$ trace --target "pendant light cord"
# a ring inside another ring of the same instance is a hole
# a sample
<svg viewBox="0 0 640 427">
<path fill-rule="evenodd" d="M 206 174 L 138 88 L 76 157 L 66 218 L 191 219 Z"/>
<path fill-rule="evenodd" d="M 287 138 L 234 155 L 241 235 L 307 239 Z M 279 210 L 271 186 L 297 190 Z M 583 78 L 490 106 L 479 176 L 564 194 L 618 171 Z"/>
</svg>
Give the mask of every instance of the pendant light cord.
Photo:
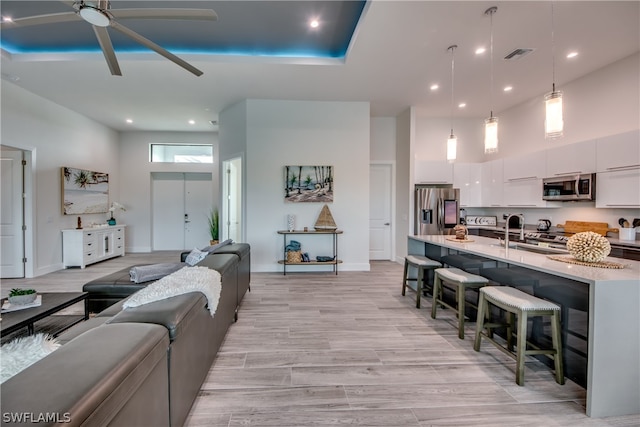
<svg viewBox="0 0 640 427">
<path fill-rule="evenodd" d="M 491 112 L 490 117 L 493 117 L 493 103 L 494 81 L 494 72 L 493 49 L 493 14 L 495 13 L 495 9 L 490 9 L 490 71 L 491 75 L 490 94 L 490 98 Z"/>
<path fill-rule="evenodd" d="M 448 48 L 452 53 L 451 68 L 451 98 L 450 119 L 451 131 L 451 135 L 453 135 L 453 127 L 454 105 L 454 78 L 455 50 L 457 47 L 457 45 L 453 45 Z"/>
<path fill-rule="evenodd" d="M 554 10 L 554 2 L 551 2 L 551 32 L 552 54 L 552 92 L 556 92 L 555 85 L 555 33 Z"/>
</svg>

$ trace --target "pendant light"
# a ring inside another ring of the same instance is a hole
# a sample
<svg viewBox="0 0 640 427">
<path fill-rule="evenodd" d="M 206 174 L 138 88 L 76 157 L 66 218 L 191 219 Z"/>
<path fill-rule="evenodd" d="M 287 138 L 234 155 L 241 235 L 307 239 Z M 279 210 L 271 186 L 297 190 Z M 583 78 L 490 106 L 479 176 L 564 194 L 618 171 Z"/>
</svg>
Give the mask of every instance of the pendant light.
<svg viewBox="0 0 640 427">
<path fill-rule="evenodd" d="M 489 15 L 491 19 L 490 53 L 491 73 L 490 97 L 491 109 L 491 113 L 489 118 L 485 119 L 485 134 L 484 139 L 485 153 L 493 153 L 498 151 L 498 118 L 493 116 L 493 88 L 494 84 L 493 82 L 494 78 L 493 65 L 493 14 L 497 11 L 497 7 L 493 6 L 485 11 L 485 15 Z"/>
<path fill-rule="evenodd" d="M 455 161 L 456 159 L 457 143 L 457 139 L 453 132 L 454 93 L 454 51 L 459 46 L 455 45 L 450 45 L 447 50 L 451 52 L 451 115 L 450 113 L 451 121 L 451 130 L 450 135 L 447 141 L 447 161 L 451 163 Z"/>
<path fill-rule="evenodd" d="M 563 116 L 562 95 L 562 91 L 556 91 L 555 84 L 555 45 L 554 22 L 554 4 L 552 1 L 551 6 L 551 30 L 552 52 L 552 91 L 545 95 L 545 137 L 548 139 L 552 139 L 560 137 L 563 135 Z"/>
</svg>

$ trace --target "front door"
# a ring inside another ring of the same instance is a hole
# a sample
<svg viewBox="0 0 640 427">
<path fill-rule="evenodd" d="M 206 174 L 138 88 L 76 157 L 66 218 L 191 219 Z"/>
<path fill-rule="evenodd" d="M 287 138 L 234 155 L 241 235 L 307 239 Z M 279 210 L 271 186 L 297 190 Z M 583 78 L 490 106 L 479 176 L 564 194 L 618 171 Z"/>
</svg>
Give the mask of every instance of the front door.
<svg viewBox="0 0 640 427">
<path fill-rule="evenodd" d="M 213 203 L 212 173 L 178 173 L 168 172 L 166 173 L 152 173 L 152 226 L 153 250 L 189 250 L 195 247 L 201 248 L 209 245 L 210 238 L 207 219 Z"/>
</svg>

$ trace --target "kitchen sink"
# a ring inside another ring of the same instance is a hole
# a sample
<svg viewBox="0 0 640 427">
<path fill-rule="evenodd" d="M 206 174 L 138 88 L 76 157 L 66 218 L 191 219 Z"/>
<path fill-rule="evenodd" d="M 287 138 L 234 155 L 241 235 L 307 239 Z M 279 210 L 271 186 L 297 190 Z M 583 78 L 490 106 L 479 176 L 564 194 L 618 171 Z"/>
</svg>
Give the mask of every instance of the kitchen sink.
<svg viewBox="0 0 640 427">
<path fill-rule="evenodd" d="M 526 243 L 526 241 L 509 241 L 509 249 L 526 251 L 535 253 L 546 254 L 569 254 L 568 250 L 563 248 L 549 247 L 541 246 L 536 244 Z M 498 238 L 499 243 L 492 245 L 492 246 L 505 248 L 505 244 L 504 240 Z"/>
</svg>

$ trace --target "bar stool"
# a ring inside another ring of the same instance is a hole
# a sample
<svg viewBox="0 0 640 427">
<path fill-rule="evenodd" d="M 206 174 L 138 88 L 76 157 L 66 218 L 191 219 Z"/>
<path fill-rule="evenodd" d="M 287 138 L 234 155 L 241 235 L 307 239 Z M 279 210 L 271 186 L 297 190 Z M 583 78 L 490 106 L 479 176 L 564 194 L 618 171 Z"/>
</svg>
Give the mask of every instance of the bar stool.
<svg viewBox="0 0 640 427">
<path fill-rule="evenodd" d="M 456 312 L 458 319 L 459 338 L 464 340 L 465 298 L 466 290 L 470 288 L 475 289 L 485 286 L 488 282 L 486 278 L 466 272 L 457 268 L 437 268 L 434 272 L 433 300 L 431 317 L 435 320 L 437 308 L 439 304 L 449 308 Z M 443 286 L 443 282 L 454 286 L 456 291 L 456 308 L 444 301 Z"/>
<path fill-rule="evenodd" d="M 405 296 L 405 291 L 407 287 L 413 290 L 413 289 L 408 282 L 412 281 L 416 281 L 416 308 L 420 308 L 420 302 L 421 294 L 423 290 L 424 280 L 427 275 L 425 272 L 443 266 L 440 262 L 433 260 L 424 256 L 416 255 L 407 255 L 405 258 L 402 291 L 402 296 Z M 409 265 L 417 269 L 417 279 L 408 278 L 408 271 Z"/>
<path fill-rule="evenodd" d="M 424 289 L 424 282 L 428 275 L 428 271 L 443 266 L 439 262 L 421 255 L 407 255 L 404 259 L 404 273 L 402 277 L 402 295 L 403 297 L 407 288 L 416 291 L 416 308 L 420 308 L 420 295 Z M 408 277 L 409 266 L 418 269 L 418 277 L 414 279 Z M 416 283 L 416 287 L 415 289 L 408 283 L 415 281 Z"/>
<path fill-rule="evenodd" d="M 478 315 L 475 335 L 474 350 L 479 352 L 482 337 L 486 338 L 502 351 L 516 360 L 516 383 L 520 386 L 524 385 L 524 367 L 526 355 L 542 354 L 551 355 L 554 361 L 556 382 L 561 385 L 565 383 L 562 359 L 562 346 L 560 333 L 560 307 L 553 303 L 528 294 L 515 288 L 506 286 L 487 286 L 480 289 L 480 294 L 478 306 Z M 535 348 L 527 350 L 527 325 L 528 317 L 550 316 L 552 331 L 552 348 L 548 349 Z M 490 305 L 496 306 L 508 312 L 508 323 L 490 323 Z M 492 329 L 506 327 L 507 331 L 507 344 L 506 348 L 494 339 Z M 513 351 L 514 315 L 517 319 L 515 336 L 517 342 L 515 355 Z"/>
</svg>

